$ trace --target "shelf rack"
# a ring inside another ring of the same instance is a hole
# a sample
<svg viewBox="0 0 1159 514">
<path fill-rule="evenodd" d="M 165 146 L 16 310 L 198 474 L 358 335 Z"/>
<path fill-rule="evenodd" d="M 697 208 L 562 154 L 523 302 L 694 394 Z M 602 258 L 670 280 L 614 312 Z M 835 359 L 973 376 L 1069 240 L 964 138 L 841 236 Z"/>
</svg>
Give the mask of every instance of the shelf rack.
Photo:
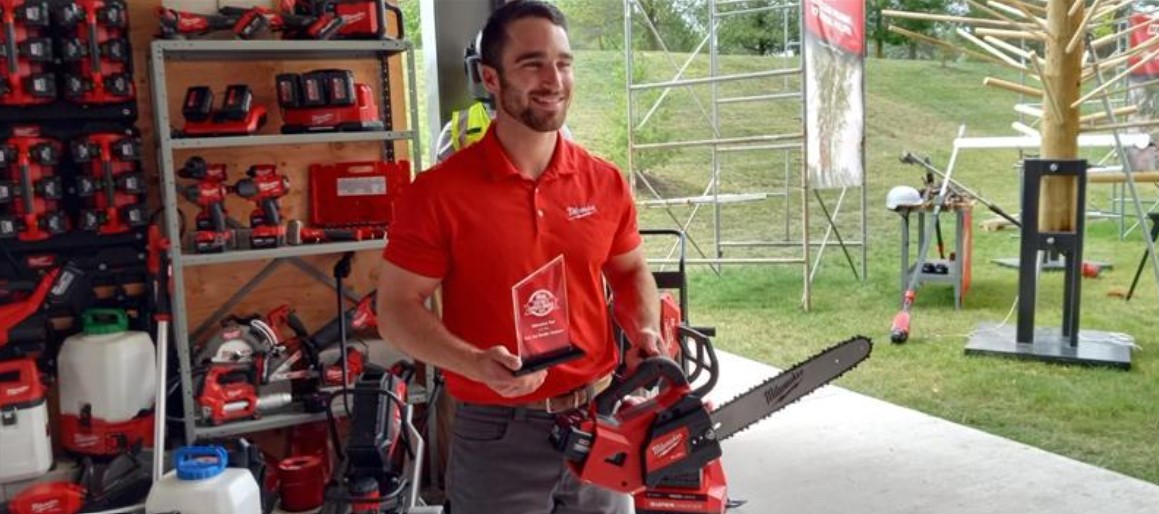
<svg viewBox="0 0 1159 514">
<path fill-rule="evenodd" d="M 416 170 L 422 169 L 420 144 L 417 126 L 418 118 L 413 45 L 409 40 L 388 40 L 375 41 L 205 40 L 157 40 L 150 45 L 149 68 L 153 100 L 165 228 L 171 241 L 180 241 L 180 218 L 174 150 L 291 145 L 305 145 L 371 141 L 384 142 L 384 159 L 393 160 L 395 141 L 410 141 L 410 158 Z M 382 82 L 380 108 L 386 131 L 258 135 L 237 137 L 175 138 L 170 118 L 166 68 L 168 61 L 307 60 L 327 61 L 369 57 L 379 62 Z M 191 445 L 200 439 L 232 436 L 326 419 L 326 414 L 297 411 L 269 413 L 258 419 L 213 426 L 198 424 L 199 416 L 193 392 L 190 333 L 186 314 L 185 267 L 268 260 L 273 264 L 285 260 L 301 266 L 309 266 L 298 259 L 304 256 L 379 249 L 386 243 L 381 240 L 366 241 L 290 246 L 262 250 L 242 249 L 215 254 L 186 253 L 180 244 L 172 244 L 171 255 L 173 294 L 172 324 L 181 382 L 185 441 Z M 408 131 L 393 131 L 390 106 L 390 81 L 387 57 L 404 54 L 407 78 Z M 426 387 L 415 386 L 410 397 L 411 402 L 424 402 L 430 383 Z M 261 273 L 242 286 L 241 291 L 248 291 L 270 274 Z M 236 295 L 218 311 L 228 311 L 241 297 Z"/>
</svg>

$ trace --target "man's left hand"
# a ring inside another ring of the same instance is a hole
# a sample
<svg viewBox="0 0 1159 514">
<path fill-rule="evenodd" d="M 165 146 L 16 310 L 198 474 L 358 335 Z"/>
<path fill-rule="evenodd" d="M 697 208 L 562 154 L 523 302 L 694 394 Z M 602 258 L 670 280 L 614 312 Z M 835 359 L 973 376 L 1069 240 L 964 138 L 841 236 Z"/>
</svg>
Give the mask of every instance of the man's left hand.
<svg viewBox="0 0 1159 514">
<path fill-rule="evenodd" d="M 638 332 L 629 338 L 632 347 L 627 350 L 624 356 L 628 374 L 634 373 L 642 361 L 649 358 L 659 356 L 669 356 L 661 350 L 663 343 L 659 333 L 655 331 L 645 329 Z"/>
</svg>

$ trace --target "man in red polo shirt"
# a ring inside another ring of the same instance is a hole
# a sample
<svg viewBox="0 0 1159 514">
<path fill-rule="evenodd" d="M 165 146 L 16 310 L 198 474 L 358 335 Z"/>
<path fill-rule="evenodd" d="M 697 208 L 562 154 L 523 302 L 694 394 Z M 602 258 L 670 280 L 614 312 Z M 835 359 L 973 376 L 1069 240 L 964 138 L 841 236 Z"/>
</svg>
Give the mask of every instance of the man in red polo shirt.
<svg viewBox="0 0 1159 514">
<path fill-rule="evenodd" d="M 496 100 L 497 116 L 484 138 L 419 176 L 402 198 L 389 237 L 379 287 L 379 318 L 383 337 L 417 360 L 432 364 L 445 371 L 448 391 L 457 401 L 447 474 L 452 514 L 541 513 L 601 514 L 631 512 L 628 497 L 578 482 L 548 441 L 555 413 L 582 407 L 606 386 L 619 359 L 605 297 L 605 281 L 612 291 L 614 316 L 638 352 L 654 356 L 659 338 L 659 303 L 656 286 L 643 255 L 629 188 L 619 169 L 559 135 L 573 93 L 572 59 L 564 17 L 554 6 L 540 1 L 514 0 L 497 10 L 484 28 L 481 47 L 483 83 Z M 585 352 L 582 358 L 518 377 L 511 372 L 520 368 L 511 287 L 561 254 L 566 264 L 567 302 L 572 342 Z M 441 286 L 444 313 L 441 321 L 424 306 L 426 300 Z"/>
</svg>

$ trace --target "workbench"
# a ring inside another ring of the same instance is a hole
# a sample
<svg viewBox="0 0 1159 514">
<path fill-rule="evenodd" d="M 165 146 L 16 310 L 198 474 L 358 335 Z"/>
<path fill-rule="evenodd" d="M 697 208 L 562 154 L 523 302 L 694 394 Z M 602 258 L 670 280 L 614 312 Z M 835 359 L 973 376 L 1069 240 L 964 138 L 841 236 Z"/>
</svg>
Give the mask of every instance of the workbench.
<svg viewBox="0 0 1159 514">
<path fill-rule="evenodd" d="M 972 215 L 973 201 L 967 200 L 948 202 L 940 211 L 939 217 L 953 212 L 955 218 L 953 242 L 945 241 L 947 254 L 945 259 L 940 257 L 934 240 L 928 251 L 926 263 L 944 266 L 947 273 L 937 273 L 918 270 L 919 274 L 914 286 L 916 291 L 923 283 L 934 283 L 949 284 L 953 286 L 955 309 L 960 310 L 970 285 L 972 256 Z M 925 242 L 926 222 L 933 222 L 933 208 L 931 201 L 918 206 L 901 206 L 895 209 L 901 220 L 901 253 L 900 300 L 904 305 L 904 296 L 917 263 L 910 263 L 911 229 L 911 214 L 917 214 L 917 247 L 920 257 L 920 249 Z"/>
</svg>

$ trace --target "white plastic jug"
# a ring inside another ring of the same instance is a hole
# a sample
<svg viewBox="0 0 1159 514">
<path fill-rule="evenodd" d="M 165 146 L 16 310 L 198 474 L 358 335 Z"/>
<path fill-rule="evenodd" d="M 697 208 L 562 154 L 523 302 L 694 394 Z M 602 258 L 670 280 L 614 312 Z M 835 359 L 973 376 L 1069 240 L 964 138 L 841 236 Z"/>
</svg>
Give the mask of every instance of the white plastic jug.
<svg viewBox="0 0 1159 514">
<path fill-rule="evenodd" d="M 61 415 L 80 416 L 85 408 L 89 407 L 89 417 L 108 423 L 117 423 L 131 420 L 141 412 L 152 408 L 156 384 L 156 369 L 153 340 L 147 332 L 127 330 L 128 319 L 124 311 L 115 309 L 91 309 L 82 313 L 84 332 L 65 339 L 58 358 L 59 402 Z"/>
<path fill-rule="evenodd" d="M 178 449 L 174 454 L 175 469 L 167 473 L 153 485 L 146 500 L 145 509 L 146 514 L 161 514 L 175 512 L 183 514 L 254 514 L 262 512 L 260 490 L 251 472 L 246 469 L 228 467 L 228 454 L 224 448 L 209 446 L 205 447 L 186 447 Z"/>
</svg>

